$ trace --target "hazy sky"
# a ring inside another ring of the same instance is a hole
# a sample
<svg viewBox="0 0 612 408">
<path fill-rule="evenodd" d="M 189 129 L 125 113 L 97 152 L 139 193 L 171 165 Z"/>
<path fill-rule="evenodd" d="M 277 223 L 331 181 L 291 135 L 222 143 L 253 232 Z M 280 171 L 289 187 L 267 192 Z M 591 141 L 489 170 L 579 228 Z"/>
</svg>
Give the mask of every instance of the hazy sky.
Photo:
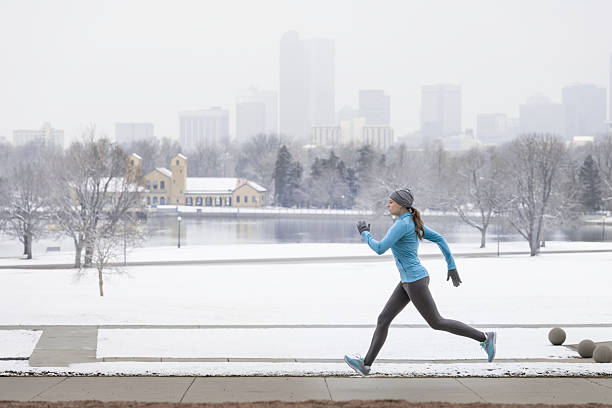
<svg viewBox="0 0 612 408">
<path fill-rule="evenodd" d="M 463 86 L 463 127 L 475 127 L 476 113 L 501 112 L 518 117 L 518 105 L 538 91 L 560 102 L 562 86 L 578 82 L 608 86 L 612 40 L 612 1 L 485 0 L 479 1 L 320 1 L 312 0 L 182 1 L 120 1 L 0 0 L 0 135 L 12 141 L 12 129 L 39 128 L 45 120 L 65 131 L 68 142 L 90 123 L 96 123 L 99 129 L 114 137 L 114 122 L 154 122 L 156 136 L 178 137 L 178 111 L 219 106 L 230 109 L 230 133 L 235 134 L 234 110 L 237 93 L 250 86 L 278 90 L 279 44 L 283 32 L 296 29 L 303 38 L 319 37 L 332 38 L 336 43 L 336 106 L 357 106 L 358 89 L 384 89 L 391 97 L 391 120 L 397 136 L 419 129 L 420 86 L 435 83 L 455 83 Z"/>
</svg>

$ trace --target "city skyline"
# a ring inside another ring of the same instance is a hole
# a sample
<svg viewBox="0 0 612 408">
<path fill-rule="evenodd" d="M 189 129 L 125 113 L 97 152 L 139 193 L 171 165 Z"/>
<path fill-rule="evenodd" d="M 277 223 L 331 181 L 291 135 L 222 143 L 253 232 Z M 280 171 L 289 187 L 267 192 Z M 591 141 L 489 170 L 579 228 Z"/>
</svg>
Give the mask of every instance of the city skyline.
<svg viewBox="0 0 612 408">
<path fill-rule="evenodd" d="M 117 122 L 153 122 L 158 137 L 179 138 L 178 112 L 219 106 L 230 111 L 230 135 L 235 135 L 235 102 L 240 90 L 252 87 L 279 91 L 279 40 L 286 31 L 296 30 L 302 38 L 329 38 L 335 42 L 335 112 L 346 105 L 356 108 L 359 89 L 381 89 L 393 99 L 390 124 L 398 138 L 419 129 L 420 89 L 427 84 L 450 83 L 462 86 L 462 127 L 476 129 L 477 114 L 495 112 L 518 118 L 519 105 L 540 92 L 559 104 L 563 88 L 576 83 L 591 84 L 609 89 L 612 46 L 612 31 L 606 17 L 612 13 L 612 4 L 605 1 L 574 2 L 560 1 L 487 3 L 482 1 L 442 2 L 415 5 L 387 2 L 374 7 L 368 2 L 266 2 L 254 4 L 235 1 L 221 4 L 181 1 L 172 4 L 156 2 L 96 2 L 84 4 L 71 1 L 46 2 L 35 1 L 0 5 L 0 47 L 6 58 L 0 69 L 0 136 L 10 140 L 13 129 L 36 129 L 47 121 L 64 130 L 67 144 L 92 122 L 100 131 L 112 137 Z M 259 21 L 273 7 L 278 18 Z M 138 18 L 144 6 L 147 10 L 148 19 Z M 158 30 L 161 23 L 169 29 Z"/>
</svg>

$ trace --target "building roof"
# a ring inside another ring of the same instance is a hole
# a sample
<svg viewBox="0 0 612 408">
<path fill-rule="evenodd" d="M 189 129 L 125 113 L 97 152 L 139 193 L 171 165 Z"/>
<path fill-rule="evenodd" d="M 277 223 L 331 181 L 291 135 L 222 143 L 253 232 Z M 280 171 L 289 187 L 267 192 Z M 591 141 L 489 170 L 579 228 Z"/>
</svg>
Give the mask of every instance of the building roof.
<svg viewBox="0 0 612 408">
<path fill-rule="evenodd" d="M 259 192 L 266 192 L 267 190 L 263 187 L 260 185 L 254 182 L 250 181 L 248 181 L 247 184 Z"/>
<path fill-rule="evenodd" d="M 142 157 L 135 153 L 132 153 L 131 156 L 133 156 L 138 159 L 142 160 Z"/>
<path fill-rule="evenodd" d="M 183 158 L 181 159 L 187 160 L 187 157 L 180 153 L 176 156 L 181 158 Z"/>
<path fill-rule="evenodd" d="M 259 192 L 263 192 L 267 191 L 266 189 L 256 183 L 249 181 L 245 179 L 233 178 L 198 177 L 188 177 L 186 184 L 186 194 L 193 194 L 204 193 L 213 194 L 229 194 L 242 185 L 247 184 Z"/>
<path fill-rule="evenodd" d="M 172 172 L 166 168 L 162 167 L 158 167 L 154 169 L 167 176 L 171 178 L 172 176 Z"/>
</svg>

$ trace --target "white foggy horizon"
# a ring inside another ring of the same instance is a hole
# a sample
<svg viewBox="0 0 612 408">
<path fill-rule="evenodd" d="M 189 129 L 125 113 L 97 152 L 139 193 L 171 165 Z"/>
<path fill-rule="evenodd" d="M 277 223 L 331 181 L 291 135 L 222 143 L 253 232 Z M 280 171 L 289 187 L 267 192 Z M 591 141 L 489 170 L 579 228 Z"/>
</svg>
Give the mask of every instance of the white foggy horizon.
<svg viewBox="0 0 612 408">
<path fill-rule="evenodd" d="M 359 89 L 379 89 L 391 97 L 391 125 L 397 138 L 419 129 L 421 86 L 435 84 L 460 84 L 462 93 L 462 128 L 476 128 L 476 114 L 500 112 L 518 118 L 519 105 L 538 92 L 560 103 L 562 87 L 576 83 L 593 84 L 609 89 L 612 42 L 612 3 L 606 0 L 574 1 L 433 1 L 428 3 L 345 1 L 144 1 L 0 1 L 0 136 L 12 142 L 13 129 L 39 129 L 45 121 L 65 132 L 65 146 L 77 138 L 85 127 L 94 122 L 100 132 L 113 138 L 117 122 L 153 122 L 155 136 L 179 139 L 179 112 L 221 107 L 230 111 L 229 132 L 235 136 L 236 100 L 242 91 L 251 87 L 279 92 L 279 56 L 281 36 L 288 31 L 296 31 L 302 39 L 325 38 L 335 41 L 335 111 L 347 105 L 357 109 Z"/>
</svg>

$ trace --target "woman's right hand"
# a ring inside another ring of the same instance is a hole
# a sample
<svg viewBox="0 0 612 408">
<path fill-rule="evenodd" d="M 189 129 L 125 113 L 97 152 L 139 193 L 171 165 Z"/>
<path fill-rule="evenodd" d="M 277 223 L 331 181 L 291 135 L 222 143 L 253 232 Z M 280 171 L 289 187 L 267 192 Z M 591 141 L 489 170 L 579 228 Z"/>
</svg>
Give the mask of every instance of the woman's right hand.
<svg viewBox="0 0 612 408">
<path fill-rule="evenodd" d="M 357 226 L 360 236 L 363 231 L 369 231 L 370 229 L 370 224 L 367 224 L 366 221 L 362 220 L 357 222 Z"/>
</svg>

